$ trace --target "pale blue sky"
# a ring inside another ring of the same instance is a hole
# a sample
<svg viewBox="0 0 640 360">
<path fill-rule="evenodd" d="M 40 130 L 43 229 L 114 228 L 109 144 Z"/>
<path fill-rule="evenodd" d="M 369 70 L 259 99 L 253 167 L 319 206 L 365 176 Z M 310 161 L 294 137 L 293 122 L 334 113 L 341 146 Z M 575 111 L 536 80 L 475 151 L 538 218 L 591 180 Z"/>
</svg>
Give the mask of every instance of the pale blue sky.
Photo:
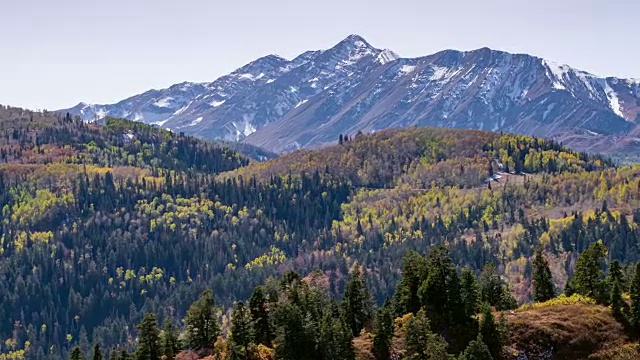
<svg viewBox="0 0 640 360">
<path fill-rule="evenodd" d="M 630 0 L 331 0 L 306 1 L 278 0 L 110 0 L 102 1 L 78 0 L 0 0 L 0 103 L 39 109 L 54 109 L 72 106 L 79 102 L 110 103 L 152 88 L 160 88 L 184 81 L 210 81 L 258 57 L 271 53 L 292 57 L 308 49 L 328 48 L 350 34 L 360 34 L 374 46 L 391 49 L 405 57 L 422 56 L 448 48 L 468 50 L 486 46 L 513 52 L 525 52 L 570 65 L 600 75 L 640 78 L 640 0 Z"/>
</svg>

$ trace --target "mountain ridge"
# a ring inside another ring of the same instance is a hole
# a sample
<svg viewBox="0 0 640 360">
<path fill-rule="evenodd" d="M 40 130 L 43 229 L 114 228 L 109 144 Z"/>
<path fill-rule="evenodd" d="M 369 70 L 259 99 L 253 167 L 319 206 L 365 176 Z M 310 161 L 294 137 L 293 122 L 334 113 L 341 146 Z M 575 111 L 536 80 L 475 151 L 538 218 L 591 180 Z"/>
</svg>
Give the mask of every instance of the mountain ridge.
<svg viewBox="0 0 640 360">
<path fill-rule="evenodd" d="M 126 118 L 205 138 L 247 142 L 277 152 L 334 143 L 340 133 L 371 132 L 391 127 L 432 126 L 514 132 L 556 139 L 579 151 L 635 153 L 640 149 L 638 122 L 640 115 L 640 80 L 600 77 L 565 65 L 527 54 L 515 54 L 486 47 L 471 51 L 445 50 L 424 57 L 404 58 L 387 49 L 377 49 L 359 35 L 351 35 L 329 49 L 306 51 L 290 60 L 275 54 L 264 56 L 210 83 L 180 83 L 165 89 L 151 90 L 110 105 L 79 104 L 65 111 L 89 121 L 109 116 Z"/>
</svg>

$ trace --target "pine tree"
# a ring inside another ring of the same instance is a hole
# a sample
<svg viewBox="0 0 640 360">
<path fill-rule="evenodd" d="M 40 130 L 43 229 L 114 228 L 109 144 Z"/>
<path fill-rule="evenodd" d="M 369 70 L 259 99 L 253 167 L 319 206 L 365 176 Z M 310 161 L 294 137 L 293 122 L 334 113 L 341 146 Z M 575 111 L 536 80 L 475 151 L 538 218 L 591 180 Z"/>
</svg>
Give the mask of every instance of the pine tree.
<svg viewBox="0 0 640 360">
<path fill-rule="evenodd" d="M 495 319 L 491 311 L 491 309 L 488 305 L 484 306 L 482 322 L 481 321 L 479 333 L 483 336 L 482 337 L 492 357 L 496 359 L 500 358 L 500 354 L 502 349 L 502 337 L 500 332 L 496 324 Z"/>
<path fill-rule="evenodd" d="M 622 297 L 622 290 L 619 281 L 615 280 L 611 288 L 609 301 L 611 306 L 612 312 L 616 317 L 622 314 L 622 309 L 624 305 L 624 301 Z"/>
<path fill-rule="evenodd" d="M 159 333 L 155 313 L 146 313 L 141 322 L 137 327 L 139 332 L 138 337 L 138 344 L 135 356 L 136 360 L 160 360 L 160 344 Z"/>
<path fill-rule="evenodd" d="M 536 250 L 533 262 L 533 299 L 537 302 L 544 302 L 555 297 L 555 287 L 550 269 L 547 261 L 543 255 L 541 247 Z"/>
<path fill-rule="evenodd" d="M 378 312 L 376 319 L 376 330 L 373 339 L 372 350 L 376 360 L 389 360 L 391 355 L 391 343 L 394 333 L 395 326 L 392 312 L 388 303 L 386 303 Z"/>
<path fill-rule="evenodd" d="M 95 345 L 93 349 L 93 353 L 92 360 L 102 360 L 103 358 L 103 356 L 99 344 L 95 344 Z"/>
<path fill-rule="evenodd" d="M 402 277 L 398 285 L 394 296 L 395 310 L 397 314 L 415 313 L 419 310 L 421 305 L 418 293 L 419 288 L 427 276 L 426 259 L 411 249 L 403 258 L 403 264 Z"/>
<path fill-rule="evenodd" d="M 342 305 L 345 319 L 351 330 L 354 337 L 359 335 L 361 331 L 370 320 L 372 309 L 371 301 L 364 277 L 361 271 L 359 264 L 356 264 L 351 272 L 346 286 Z"/>
<path fill-rule="evenodd" d="M 466 315 L 462 300 L 459 277 L 458 277 L 455 266 L 447 250 L 444 246 L 439 246 L 432 249 L 429 254 L 427 260 L 427 278 L 419 288 L 419 296 L 429 316 L 435 330 L 439 332 L 451 326 L 465 323 L 469 320 Z"/>
<path fill-rule="evenodd" d="M 494 359 L 491 354 L 487 345 L 483 342 L 483 338 L 481 334 L 479 334 L 476 340 L 471 341 L 465 350 L 458 359 L 461 360 L 492 360 Z"/>
<path fill-rule="evenodd" d="M 314 344 L 308 341 L 305 330 L 304 319 L 299 307 L 291 304 L 287 304 L 280 309 L 278 313 L 279 332 L 277 338 L 278 345 L 275 350 L 277 359 L 283 359 L 287 360 L 302 359 L 302 355 L 307 353 L 315 348 Z"/>
<path fill-rule="evenodd" d="M 617 260 L 613 260 L 610 264 L 607 276 L 605 280 L 606 286 L 608 293 L 609 297 L 611 296 L 612 288 L 617 280 L 621 292 L 624 287 L 623 282 L 624 284 L 624 276 L 622 268 L 620 264 Z M 607 299 L 608 301 L 611 299 Z"/>
<path fill-rule="evenodd" d="M 640 262 L 636 266 L 635 274 L 632 279 L 630 287 L 630 301 L 631 299 L 630 309 L 629 320 L 636 330 L 640 330 Z"/>
<path fill-rule="evenodd" d="M 466 315 L 469 317 L 475 316 L 478 312 L 481 299 L 481 293 L 479 284 L 475 275 L 471 269 L 466 268 L 461 271 L 461 293 L 462 299 L 464 306 Z"/>
<path fill-rule="evenodd" d="M 355 352 L 352 340 L 353 340 L 351 330 L 344 320 L 341 318 L 334 322 L 334 341 L 333 354 L 325 359 L 327 360 L 338 359 L 351 360 L 355 360 Z"/>
<path fill-rule="evenodd" d="M 340 359 L 351 360 L 355 360 L 355 353 L 353 348 L 351 330 L 342 317 L 334 320 L 330 313 L 324 313 L 321 322 L 319 332 L 316 339 L 317 345 L 316 358 L 322 360 Z M 309 355 L 300 353 L 300 358 L 310 358 Z"/>
<path fill-rule="evenodd" d="M 602 270 L 607 251 L 601 240 L 597 241 L 584 250 L 578 259 L 574 276 L 572 283 L 576 293 L 593 298 L 600 303 L 605 303 L 607 300 L 604 293 L 605 282 L 603 281 L 604 271 Z"/>
<path fill-rule="evenodd" d="M 249 301 L 249 306 L 254 323 L 253 323 L 255 335 L 255 344 L 262 344 L 269 347 L 271 346 L 274 335 L 269 322 L 266 297 L 264 291 L 264 287 L 259 286 L 254 289 Z"/>
<path fill-rule="evenodd" d="M 435 334 L 431 331 L 429 321 L 424 310 L 420 310 L 417 314 L 410 316 L 405 325 L 406 328 L 404 342 L 406 354 L 406 359 L 411 360 L 434 359 L 446 359 L 447 342 L 440 336 Z"/>
<path fill-rule="evenodd" d="M 191 305 L 185 318 L 185 325 L 187 345 L 192 349 L 199 349 L 212 347 L 217 338 L 220 333 L 220 329 L 216 310 L 212 292 L 206 289 L 201 295 L 197 301 Z"/>
<path fill-rule="evenodd" d="M 70 360 L 82 360 L 83 358 L 80 348 L 76 346 L 72 351 L 70 355 Z"/>
<path fill-rule="evenodd" d="M 116 356 L 117 360 L 130 360 L 131 358 L 130 354 L 123 348 L 120 352 L 116 354 Z"/>
<path fill-rule="evenodd" d="M 491 263 L 487 263 L 484 267 L 481 274 L 480 281 L 482 300 L 492 306 L 497 307 L 500 303 L 502 299 L 503 294 L 502 281 L 496 270 L 495 265 Z"/>
<path fill-rule="evenodd" d="M 173 321 L 169 318 L 164 319 L 164 327 L 163 331 L 161 335 L 161 342 L 162 354 L 163 360 L 173 360 L 178 352 L 179 350 L 178 340 L 175 328 Z"/>
<path fill-rule="evenodd" d="M 253 322 L 250 310 L 245 306 L 243 302 L 238 302 L 231 316 L 231 328 L 229 348 L 233 359 L 250 359 L 251 355 L 251 349 L 254 345 L 254 335 Z"/>
</svg>

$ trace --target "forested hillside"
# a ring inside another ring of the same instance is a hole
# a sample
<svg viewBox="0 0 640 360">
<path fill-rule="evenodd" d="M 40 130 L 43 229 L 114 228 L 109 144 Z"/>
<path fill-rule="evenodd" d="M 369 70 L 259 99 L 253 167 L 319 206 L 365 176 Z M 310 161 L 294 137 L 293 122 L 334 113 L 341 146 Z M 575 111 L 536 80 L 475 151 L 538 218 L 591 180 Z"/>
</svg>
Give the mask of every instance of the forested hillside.
<svg viewBox="0 0 640 360">
<path fill-rule="evenodd" d="M 470 275 L 498 277 L 509 307 L 532 300 L 532 261 L 536 246 L 543 248 L 555 286 L 562 290 L 575 271 L 578 255 L 599 239 L 608 249 L 606 261 L 618 260 L 624 273 L 638 260 L 640 180 L 638 167 L 616 168 L 606 159 L 570 151 L 553 142 L 524 136 L 465 130 L 418 128 L 341 136 L 340 144 L 315 151 L 299 151 L 259 164 L 228 148 L 138 123 L 108 118 L 104 126 L 86 124 L 64 115 L 0 108 L 0 333 L 2 358 L 67 359 L 75 346 L 87 357 L 93 344 L 100 344 L 107 353 L 117 346 L 131 352 L 140 345 L 138 327 L 145 313 L 154 313 L 167 324 L 190 317 L 186 310 L 207 288 L 222 311 L 217 319 L 226 335 L 234 302 L 248 300 L 256 287 L 292 269 L 304 277 L 314 272 L 323 283 L 327 298 L 339 299 L 350 290 L 346 280 L 357 262 L 373 302 L 380 305 L 393 296 L 402 276 L 403 259 L 410 249 L 426 255 L 437 245 L 446 245 L 447 271 L 467 269 Z M 463 351 L 469 340 L 450 342 L 453 353 Z M 339 334 L 340 322 L 328 324 Z"/>
</svg>

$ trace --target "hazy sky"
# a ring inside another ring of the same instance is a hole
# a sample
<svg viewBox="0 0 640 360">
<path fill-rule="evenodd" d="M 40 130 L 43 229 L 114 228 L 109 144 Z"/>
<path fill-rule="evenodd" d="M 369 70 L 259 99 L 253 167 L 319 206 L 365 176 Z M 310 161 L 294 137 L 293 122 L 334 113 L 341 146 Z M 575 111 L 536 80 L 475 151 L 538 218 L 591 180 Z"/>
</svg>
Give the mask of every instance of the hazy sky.
<svg viewBox="0 0 640 360">
<path fill-rule="evenodd" d="M 72 106 L 79 102 L 110 103 L 152 88 L 160 88 L 184 81 L 210 81 L 263 55 L 274 53 L 290 58 L 306 50 L 328 48 L 352 33 L 360 34 L 374 46 L 391 49 L 405 57 L 422 56 L 448 48 L 469 50 L 486 46 L 513 52 L 525 52 L 570 65 L 600 75 L 640 78 L 640 0 L 318 0 L 314 1 L 264 0 L 0 0 L 0 103 L 39 109 L 55 109 Z"/>
</svg>

